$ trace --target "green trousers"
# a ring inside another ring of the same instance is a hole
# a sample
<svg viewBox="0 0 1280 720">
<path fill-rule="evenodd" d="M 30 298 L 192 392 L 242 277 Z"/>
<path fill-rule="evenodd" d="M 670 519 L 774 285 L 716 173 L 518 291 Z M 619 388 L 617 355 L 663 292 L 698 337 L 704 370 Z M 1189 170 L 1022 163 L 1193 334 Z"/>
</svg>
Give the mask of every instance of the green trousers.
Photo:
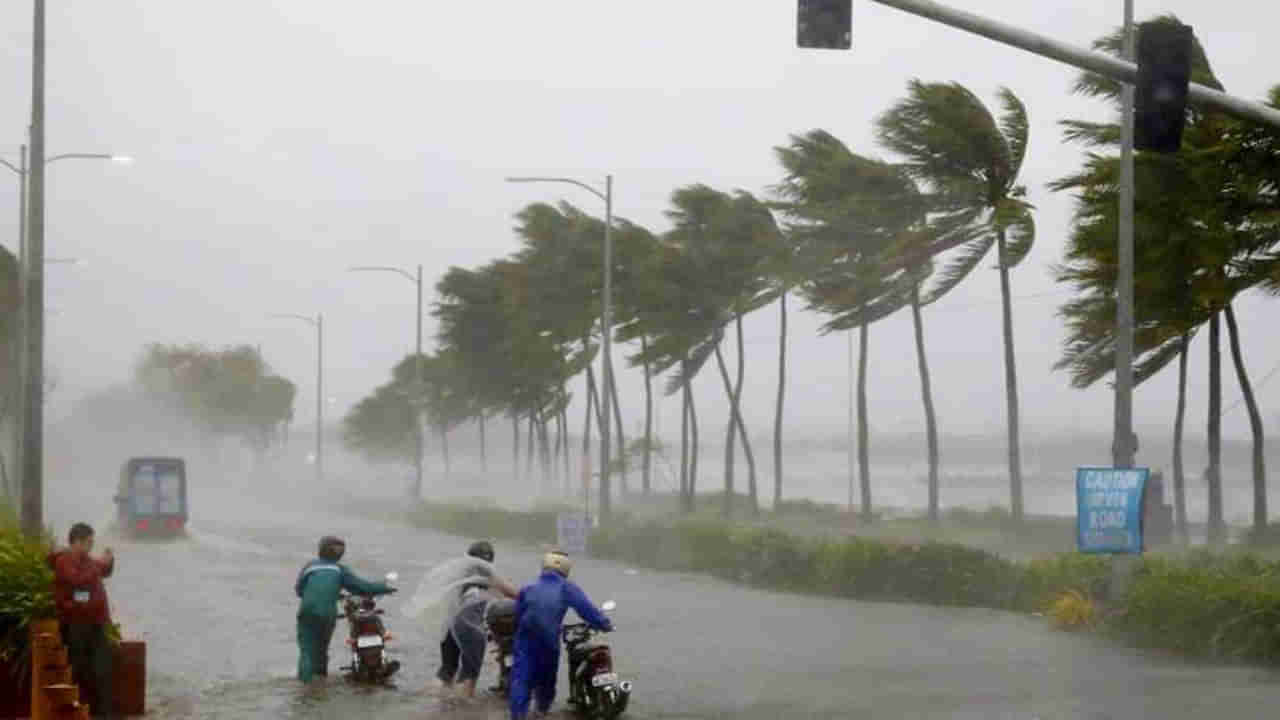
<svg viewBox="0 0 1280 720">
<path fill-rule="evenodd" d="M 299 614 L 297 618 L 297 640 L 299 651 L 297 675 L 299 680 L 308 684 L 315 675 L 327 676 L 329 646 L 336 624 L 336 618 L 325 618 Z"/>
<path fill-rule="evenodd" d="M 112 717 L 112 651 L 104 625 L 75 623 L 71 624 L 63 623 L 61 630 L 75 682 L 89 692 L 81 695 L 81 700 L 89 704 L 92 717 Z"/>
</svg>

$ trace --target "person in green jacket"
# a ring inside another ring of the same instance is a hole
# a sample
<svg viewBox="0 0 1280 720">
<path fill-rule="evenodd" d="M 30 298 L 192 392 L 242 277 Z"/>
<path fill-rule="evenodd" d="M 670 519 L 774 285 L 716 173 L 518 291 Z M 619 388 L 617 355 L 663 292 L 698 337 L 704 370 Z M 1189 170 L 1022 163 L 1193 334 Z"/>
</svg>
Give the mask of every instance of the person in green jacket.
<svg viewBox="0 0 1280 720">
<path fill-rule="evenodd" d="M 397 590 L 385 583 L 365 581 L 338 562 L 346 551 L 343 539 L 326 535 L 319 542 L 318 558 L 307 563 L 299 573 L 294 589 L 301 601 L 297 616 L 297 641 L 299 648 L 298 679 L 304 683 L 310 683 L 314 676 L 327 676 L 328 651 L 338 614 L 337 604 L 341 589 L 359 595 L 377 595 L 393 593 Z"/>
</svg>

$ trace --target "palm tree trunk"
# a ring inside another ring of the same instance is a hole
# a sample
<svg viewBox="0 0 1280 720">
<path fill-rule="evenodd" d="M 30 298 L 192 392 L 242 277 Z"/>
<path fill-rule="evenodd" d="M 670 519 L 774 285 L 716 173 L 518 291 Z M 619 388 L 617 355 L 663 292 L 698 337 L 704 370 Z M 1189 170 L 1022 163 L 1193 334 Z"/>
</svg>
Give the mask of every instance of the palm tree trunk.
<svg viewBox="0 0 1280 720">
<path fill-rule="evenodd" d="M 584 500 L 585 507 L 590 508 L 590 498 L 591 436 L 593 405 L 595 401 L 594 383 L 588 367 L 586 400 L 585 405 L 584 431 L 582 436 L 581 463 L 580 471 L 582 475 Z"/>
<path fill-rule="evenodd" d="M 612 404 L 612 411 L 616 432 L 615 444 L 616 450 L 616 457 L 619 464 L 619 487 L 620 497 L 625 498 L 628 493 L 628 461 L 626 451 L 626 446 L 617 388 L 616 373 L 610 372 L 610 389 Z"/>
<path fill-rule="evenodd" d="M 1255 395 L 1245 367 L 1239 341 L 1239 331 L 1232 305 L 1228 302 L 1224 311 L 1228 327 L 1229 343 L 1238 380 L 1249 415 L 1252 438 L 1252 469 L 1254 498 L 1253 511 L 1253 531 L 1260 534 L 1266 527 L 1268 518 L 1264 439 L 1263 426 Z"/>
<path fill-rule="evenodd" d="M 690 504 L 688 499 L 689 477 L 689 416 L 690 390 L 687 383 L 682 386 L 681 393 L 682 402 L 681 435 L 680 500 L 681 507 L 687 513 L 690 509 Z M 688 368 L 687 359 L 681 361 L 681 373 L 683 378 Z"/>
<path fill-rule="evenodd" d="M 451 460 L 447 426 L 441 426 L 439 431 L 445 468 L 445 479 L 447 485 L 449 483 L 451 474 Z"/>
<path fill-rule="evenodd" d="M 857 384 L 858 438 L 858 457 L 861 499 L 861 513 L 864 520 L 872 520 L 872 501 L 869 459 L 869 436 L 866 389 L 866 379 L 869 333 L 868 325 L 862 324 L 860 328 L 859 362 Z"/>
<path fill-rule="evenodd" d="M 543 472 L 545 491 L 548 496 L 553 496 L 555 487 L 554 461 L 550 441 L 547 420 L 545 416 L 539 419 L 538 426 L 540 454 L 542 459 Z"/>
<path fill-rule="evenodd" d="M 645 495 L 650 495 L 652 487 L 651 479 L 652 461 L 652 445 L 653 409 L 650 365 L 648 360 L 646 336 L 642 333 L 640 337 L 642 357 L 646 358 L 643 364 L 645 399 L 645 433 L 644 452 L 642 462 L 642 490 Z"/>
<path fill-rule="evenodd" d="M 734 393 L 720 346 L 718 342 L 714 352 L 725 390 L 730 403 L 730 413 L 726 432 L 724 468 L 724 488 L 722 514 L 726 519 L 732 517 L 733 496 L 735 491 L 734 464 L 737 413 L 734 401 Z"/>
<path fill-rule="evenodd" d="M 535 416 L 533 412 L 530 412 L 527 427 L 527 432 L 526 467 L 528 477 L 533 485 L 534 471 L 534 460 L 536 447 L 535 438 Z"/>
<path fill-rule="evenodd" d="M 1208 537 L 1210 544 L 1217 544 L 1225 540 L 1226 532 L 1223 514 L 1221 479 L 1221 372 L 1220 341 L 1220 315 L 1215 312 L 1210 319 L 1209 338 L 1209 380 L 1208 443 L 1209 465 L 1206 472 L 1206 479 L 1208 487 Z"/>
<path fill-rule="evenodd" d="M 752 451 L 749 438 L 746 432 L 741 410 L 741 401 L 745 370 L 745 352 L 742 319 L 742 314 L 737 314 L 736 325 L 738 360 L 736 383 L 733 400 L 734 410 L 733 414 L 740 434 L 748 466 L 748 486 L 753 518 L 759 516 L 759 505 L 758 488 L 754 455 Z"/>
<path fill-rule="evenodd" d="M 589 391 L 594 397 L 595 401 L 593 404 L 595 417 L 597 425 L 602 435 L 604 431 L 604 419 L 601 400 L 601 393 L 594 378 L 594 372 L 592 368 L 587 367 Z"/>
<path fill-rule="evenodd" d="M 513 471 L 516 488 L 520 486 L 520 433 L 518 412 L 512 410 L 511 415 L 513 434 Z"/>
<path fill-rule="evenodd" d="M 690 454 L 689 489 L 689 495 L 688 499 L 690 513 L 696 509 L 696 496 L 698 472 L 699 446 L 699 432 L 696 410 L 695 399 L 690 387 L 690 392 L 688 398 L 689 406 L 691 443 Z M 691 384 L 692 379 L 688 378 L 685 384 Z"/>
<path fill-rule="evenodd" d="M 1188 543 L 1188 530 L 1185 499 L 1185 474 L 1183 462 L 1183 442 L 1185 417 L 1188 352 L 1190 338 L 1189 334 L 1183 334 L 1180 347 L 1179 362 L 1178 390 L 1173 443 L 1173 467 L 1175 518 L 1179 540 L 1184 545 Z"/>
<path fill-rule="evenodd" d="M 1012 318 L 1009 270 L 1006 261 L 1006 235 L 1002 229 L 998 234 L 999 269 L 1001 294 L 1008 434 L 1008 455 L 1011 501 L 1011 511 L 1013 522 L 1018 525 L 1022 524 L 1024 514 L 1023 485 L 1020 457 L 1019 409 Z"/>
<path fill-rule="evenodd" d="M 775 413 L 775 419 L 773 445 L 775 478 L 773 506 L 776 511 L 782 504 L 783 469 L 782 439 L 783 435 L 783 412 L 786 384 L 787 317 L 787 291 L 784 289 L 780 296 L 780 320 L 778 380 Z"/>
<path fill-rule="evenodd" d="M 913 289 L 911 303 L 916 348 L 922 395 L 925 414 L 928 458 L 929 466 L 928 489 L 928 518 L 931 525 L 937 525 L 939 521 L 939 507 L 938 444 L 936 418 L 931 391 L 931 384 L 924 344 L 921 311 L 919 303 L 919 288 L 917 284 Z"/>
<path fill-rule="evenodd" d="M 564 480 L 566 491 L 566 496 L 572 496 L 573 460 L 571 453 L 569 440 L 570 436 L 569 423 L 567 405 L 561 409 L 560 416 L 560 422 L 562 429 L 562 453 L 564 460 Z"/>
<path fill-rule="evenodd" d="M 487 473 L 487 454 L 486 431 L 486 417 L 484 413 L 479 414 L 479 428 L 482 468 L 482 472 Z"/>
<path fill-rule="evenodd" d="M 571 490 L 570 485 L 570 478 L 569 457 L 565 443 L 567 430 L 564 421 L 564 410 L 562 406 L 555 414 L 555 453 L 559 463 L 559 476 L 561 483 L 561 492 L 564 497 L 568 497 Z"/>
</svg>

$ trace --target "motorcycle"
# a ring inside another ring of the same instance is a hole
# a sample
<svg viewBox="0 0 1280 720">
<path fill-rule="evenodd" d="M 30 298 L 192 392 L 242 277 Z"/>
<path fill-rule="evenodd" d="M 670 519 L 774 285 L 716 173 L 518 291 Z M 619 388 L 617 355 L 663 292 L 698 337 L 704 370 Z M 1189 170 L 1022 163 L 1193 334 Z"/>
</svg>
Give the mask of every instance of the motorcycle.
<svg viewBox="0 0 1280 720">
<path fill-rule="evenodd" d="M 516 628 L 515 601 L 507 599 L 496 599 L 489 602 L 485 610 L 485 622 L 487 629 L 488 640 L 493 644 L 493 652 L 498 669 L 498 684 L 489 689 L 504 698 L 508 696 L 510 688 L 510 678 L 513 660 L 515 632 Z"/>
<path fill-rule="evenodd" d="M 384 611 L 377 606 L 374 596 L 342 593 L 340 600 L 343 606 L 343 615 L 350 627 L 346 644 L 351 653 L 351 663 L 341 668 L 352 681 L 370 684 L 385 683 L 400 667 L 400 662 L 388 658 L 384 648 L 392 636 L 386 629 L 382 619 Z M 387 583 L 394 582 L 399 576 L 394 572 L 386 574 Z"/>
<path fill-rule="evenodd" d="M 620 680 L 613 667 L 611 650 L 608 644 L 593 640 L 599 633 L 584 623 L 563 625 L 561 630 L 562 640 L 567 651 L 569 670 L 569 693 L 568 702 L 579 715 L 594 720 L 613 720 L 624 712 L 628 704 L 633 687 L 630 681 Z M 609 613 L 616 608 L 616 602 L 608 601 L 602 605 L 602 610 Z"/>
</svg>

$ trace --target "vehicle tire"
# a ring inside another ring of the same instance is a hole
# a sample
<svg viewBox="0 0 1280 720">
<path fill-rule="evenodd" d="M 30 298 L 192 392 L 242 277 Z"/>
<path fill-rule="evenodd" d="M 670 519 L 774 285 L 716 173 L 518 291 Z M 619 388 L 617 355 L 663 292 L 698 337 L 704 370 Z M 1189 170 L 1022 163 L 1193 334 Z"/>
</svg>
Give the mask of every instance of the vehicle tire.
<svg viewBox="0 0 1280 720">
<path fill-rule="evenodd" d="M 613 720 L 621 715 L 625 711 L 629 697 L 621 693 L 615 688 L 600 689 L 592 687 L 587 690 L 589 702 L 587 706 L 589 716 L 598 720 Z"/>
</svg>

